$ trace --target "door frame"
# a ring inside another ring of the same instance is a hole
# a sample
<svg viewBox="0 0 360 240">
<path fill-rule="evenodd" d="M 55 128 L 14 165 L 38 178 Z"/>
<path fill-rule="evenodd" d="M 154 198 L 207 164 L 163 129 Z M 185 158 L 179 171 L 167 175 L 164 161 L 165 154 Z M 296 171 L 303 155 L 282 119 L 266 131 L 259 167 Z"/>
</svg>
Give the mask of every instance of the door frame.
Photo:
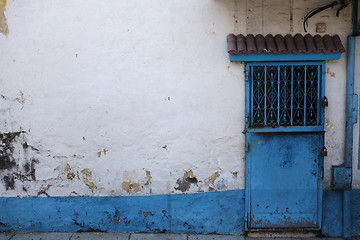
<svg viewBox="0 0 360 240">
<path fill-rule="evenodd" d="M 295 126 L 271 128 L 250 128 L 250 119 L 251 103 L 250 96 L 251 92 L 250 79 L 250 66 L 285 65 L 295 64 L 302 65 L 320 65 L 322 70 L 318 73 L 320 78 L 320 98 L 318 104 L 322 105 L 322 100 L 325 96 L 325 70 L 326 68 L 325 61 L 308 61 L 304 62 L 300 61 L 298 62 L 246 62 L 245 69 L 245 131 L 244 129 L 245 137 L 245 215 L 244 219 L 246 232 L 273 231 L 284 231 L 295 230 L 318 231 L 322 229 L 322 206 L 323 184 L 323 170 L 324 158 L 320 156 L 320 161 L 321 173 L 319 177 L 320 179 L 318 183 L 318 200 L 317 204 L 319 227 L 313 228 L 261 228 L 249 228 L 248 223 L 250 216 L 251 206 L 250 191 L 251 181 L 250 183 L 251 161 L 248 153 L 249 151 L 249 143 L 247 134 L 256 133 L 267 133 L 276 132 L 280 133 L 293 132 L 312 132 L 323 133 L 323 141 L 325 145 L 324 129 L 325 115 L 324 107 L 320 107 L 320 125 L 314 126 Z"/>
</svg>

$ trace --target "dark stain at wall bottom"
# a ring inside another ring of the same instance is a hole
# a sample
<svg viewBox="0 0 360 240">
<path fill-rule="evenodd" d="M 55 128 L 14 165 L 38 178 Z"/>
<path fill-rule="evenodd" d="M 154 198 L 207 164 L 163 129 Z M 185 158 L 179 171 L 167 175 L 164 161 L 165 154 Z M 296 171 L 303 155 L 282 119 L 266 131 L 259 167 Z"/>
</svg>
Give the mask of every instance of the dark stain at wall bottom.
<svg viewBox="0 0 360 240">
<path fill-rule="evenodd" d="M 30 176 L 32 180 L 36 180 L 35 173 L 36 169 L 35 171 L 35 164 L 40 162 L 38 160 L 33 158 L 30 162 L 26 162 L 24 166 L 24 169 L 27 174 L 28 175 Z"/>
<path fill-rule="evenodd" d="M 39 150 L 29 145 L 25 140 L 26 131 L 20 131 L 16 132 L 0 133 L 0 178 L 6 190 L 11 190 L 15 189 L 16 185 L 16 180 L 25 181 L 31 181 L 36 179 L 35 172 L 36 174 L 35 165 L 40 161 L 30 156 L 31 152 L 29 151 L 34 151 L 38 152 Z M 19 151 L 19 150 L 23 151 L 23 155 L 25 159 L 20 159 L 26 163 L 22 166 L 19 165 L 18 158 L 14 157 L 14 153 Z M 19 145 L 20 142 L 22 149 L 15 148 L 15 144 Z M 26 191 L 26 187 L 22 186 L 22 190 Z"/>
<path fill-rule="evenodd" d="M 11 169 L 15 167 L 16 165 L 15 159 L 13 157 L 14 146 L 13 145 L 15 138 L 21 136 L 19 135 L 25 132 L 10 132 L 8 133 L 0 133 L 0 170 L 5 169 Z"/>
<path fill-rule="evenodd" d="M 6 190 L 13 189 L 15 188 L 15 181 L 13 176 L 4 176 L 3 179 L 3 181 L 5 185 Z"/>
</svg>

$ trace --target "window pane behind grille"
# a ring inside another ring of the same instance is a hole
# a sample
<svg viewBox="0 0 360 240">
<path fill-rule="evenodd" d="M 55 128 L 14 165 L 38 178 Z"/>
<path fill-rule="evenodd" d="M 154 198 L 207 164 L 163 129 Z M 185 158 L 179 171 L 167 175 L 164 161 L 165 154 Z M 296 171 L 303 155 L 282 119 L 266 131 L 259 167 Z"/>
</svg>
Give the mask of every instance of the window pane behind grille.
<svg viewBox="0 0 360 240">
<path fill-rule="evenodd" d="M 261 65 L 257 66 L 250 66 L 251 100 L 251 116 L 250 127 L 266 127 L 289 126 L 314 126 L 320 124 L 319 118 L 320 116 L 319 96 L 321 65 Z"/>
</svg>

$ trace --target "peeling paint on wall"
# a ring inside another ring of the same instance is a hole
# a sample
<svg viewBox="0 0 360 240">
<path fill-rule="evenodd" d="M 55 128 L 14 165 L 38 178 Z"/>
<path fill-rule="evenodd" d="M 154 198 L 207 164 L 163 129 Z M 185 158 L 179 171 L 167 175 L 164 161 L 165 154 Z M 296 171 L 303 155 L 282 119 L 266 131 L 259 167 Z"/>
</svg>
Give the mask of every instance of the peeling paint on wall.
<svg viewBox="0 0 360 240">
<path fill-rule="evenodd" d="M 185 171 L 184 175 L 183 177 L 178 179 L 176 183 L 177 183 L 177 186 L 174 187 L 175 190 L 180 190 L 178 191 L 184 192 L 188 191 L 190 188 L 191 184 L 197 185 L 198 181 L 195 175 L 194 175 L 192 170 L 188 171 Z"/>
<path fill-rule="evenodd" d="M 335 77 L 335 72 L 331 72 L 329 67 L 327 67 L 326 70 L 326 74 L 329 74 L 331 77 Z"/>
<path fill-rule="evenodd" d="M 7 19 L 4 12 L 5 12 L 6 6 L 6 0 L 0 0 L 0 32 L 4 34 L 5 35 L 7 35 L 9 32 L 7 21 Z"/>
<path fill-rule="evenodd" d="M 107 149 L 103 149 L 103 150 L 97 152 L 97 156 L 100 158 L 103 153 L 104 157 L 107 153 L 109 151 Z M 85 137 L 83 137 L 83 140 L 85 140 Z"/>
<path fill-rule="evenodd" d="M 83 181 L 86 185 L 87 186 L 92 190 L 97 189 L 97 187 L 93 181 L 92 175 L 92 171 L 90 169 L 86 168 L 82 170 L 81 171 L 82 175 L 82 179 Z"/>
<path fill-rule="evenodd" d="M 25 104 L 25 101 L 24 94 L 21 90 L 19 94 L 20 94 L 20 97 L 16 98 L 15 100 L 23 105 Z"/>
<path fill-rule="evenodd" d="M 214 187 L 214 183 L 216 179 L 217 178 L 221 175 L 220 174 L 219 172 L 216 172 L 213 174 L 208 178 L 204 180 L 205 185 L 209 187 L 209 191 L 214 191 L 215 189 Z"/>
<path fill-rule="evenodd" d="M 131 180 L 129 181 L 124 181 L 122 184 L 122 189 L 129 193 L 132 192 L 139 192 L 141 191 L 140 184 L 138 183 L 132 183 Z"/>
<path fill-rule="evenodd" d="M 37 194 L 37 196 L 45 195 L 46 197 L 50 197 L 50 196 L 47 192 L 50 188 L 53 185 L 49 184 L 46 184 L 46 181 L 43 181 L 43 184 L 42 182 L 40 190 Z"/>
<path fill-rule="evenodd" d="M 122 189 L 129 193 L 134 192 L 139 192 L 141 191 L 141 187 L 139 182 L 136 182 L 138 177 L 135 171 L 130 172 L 128 171 L 124 171 L 123 176 Z"/>
<path fill-rule="evenodd" d="M 6 0 L 0 0 L 0 9 L 3 11 L 5 11 L 6 5 Z"/>
<path fill-rule="evenodd" d="M 62 3 L 54 3 L 56 7 L 49 7 L 46 3 L 32 4 L 25 2 L 19 5 L 0 0 L 1 7 L 0 12 L 5 12 L 10 28 L 17 30 L 11 34 L 12 41 L 6 41 L 2 48 L 0 82 L 3 86 L 0 95 L 0 133 L 9 134 L 2 143 L 10 139 L 12 133 L 21 133 L 10 142 L 14 150 L 3 147 L 0 169 L 0 190 L 3 197 L 29 196 L 105 196 L 174 194 L 243 189 L 245 185 L 244 143 L 245 137 L 241 132 L 245 124 L 243 119 L 245 96 L 238 93 L 244 90 L 243 75 L 244 64 L 225 61 L 224 54 L 209 52 L 204 49 L 219 49 L 219 44 L 229 32 L 244 33 L 283 34 L 291 31 L 302 32 L 302 18 L 313 4 L 308 1 L 242 1 L 234 0 L 229 3 L 217 2 L 189 2 L 179 5 L 177 15 L 152 15 L 153 11 L 144 11 L 145 15 L 140 17 L 126 4 L 119 2 L 113 3 L 114 8 L 107 4 L 101 6 L 102 12 L 108 16 L 106 27 L 97 26 L 103 33 L 95 36 L 86 19 L 94 18 L 83 0 L 79 2 L 87 11 L 78 12 L 69 8 L 69 15 L 58 24 L 58 14 L 66 9 Z M 343 81 L 327 81 L 326 94 L 332 103 L 327 110 L 328 124 L 326 138 L 329 155 L 325 164 L 342 164 L 342 131 L 345 125 L 337 109 L 343 109 Z M 347 13 L 322 19 L 344 40 L 347 32 L 351 31 L 351 17 L 347 8 Z M 124 9 L 136 21 L 114 33 L 111 22 L 122 20 L 110 9 Z M 133 31 L 139 27 L 144 30 L 156 31 L 151 41 L 162 42 L 145 55 L 139 50 L 149 44 Z M 345 59 L 328 62 L 327 78 L 335 77 L 342 79 L 346 74 Z M 202 16 L 200 21 L 190 25 L 181 21 L 183 15 L 195 20 Z M 170 54 L 158 54 L 168 51 L 167 43 L 174 43 L 173 39 L 179 39 Z M 194 53 L 206 56 L 207 64 L 194 60 Z M 174 26 L 190 31 L 184 35 L 170 29 Z M 199 44 L 194 44 L 189 40 L 194 32 L 199 34 L 196 38 Z M 325 187 L 330 175 L 329 166 L 325 171 Z M 33 19 L 31 26 L 24 26 L 23 19 Z M 96 25 L 103 20 L 100 15 L 94 15 L 99 21 L 93 21 Z M 165 71 L 158 71 L 158 66 L 166 66 Z M 176 85 L 168 85 L 170 77 Z M 113 38 L 104 38 L 111 31 Z M 119 45 L 117 39 L 124 39 L 123 44 Z M 164 87 L 162 92 L 157 88 L 158 84 Z M 61 27 L 53 34 L 54 26 Z M 314 23 L 322 17 L 314 16 Z M 216 35 L 208 35 L 210 28 Z M 144 24 L 143 18 L 152 19 Z M 83 37 L 91 40 L 84 44 Z M 105 81 L 99 82 L 100 74 Z M 205 42 L 206 47 L 198 49 Z M 142 59 L 144 67 L 137 60 Z M 213 68 L 219 69 L 214 75 Z M 160 4 L 150 4 L 156 8 Z M 172 34 L 163 35 L 170 30 Z M 114 62 L 120 63 L 114 68 Z M 140 68 L 144 71 L 133 71 Z M 153 61 L 157 64 L 147 64 Z"/>
<path fill-rule="evenodd" d="M 67 228 L 73 230 L 179 231 L 210 232 L 227 229 L 226 233 L 231 232 L 230 226 L 243 227 L 243 189 L 245 185 L 244 136 L 241 132 L 245 125 L 244 63 L 229 63 L 224 45 L 225 36 L 232 31 L 245 34 L 283 34 L 303 32 L 301 18 L 320 1 L 265 1 L 261 0 L 231 1 L 186 1 L 179 3 L 155 2 L 138 5 L 132 2 L 116 1 L 100 5 L 95 9 L 84 0 L 74 1 L 77 7 L 70 7 L 62 2 L 31 1 L 11 2 L 0 0 L 0 31 L 6 35 L 9 31 L 6 17 L 11 30 L 8 40 L 0 35 L 1 46 L 0 103 L 0 195 L 13 198 L 5 202 L 8 216 L 5 220 L 17 218 L 22 221 L 7 222 L 1 221 L 0 226 L 15 226 L 24 229 L 47 229 L 49 221 L 58 224 L 60 230 Z M 338 109 L 344 109 L 344 81 L 327 81 L 326 94 L 331 102 L 326 114 L 328 121 L 326 138 L 329 155 L 326 160 L 324 186 L 329 186 L 330 165 L 342 163 L 344 120 Z M 344 43 L 351 30 L 351 13 L 348 8 L 337 18 L 334 14 L 313 16 L 313 24 L 319 20 L 326 22 L 331 32 L 339 34 Z M 344 79 L 346 58 L 328 62 L 327 80 Z M 163 9 L 176 10 L 173 14 L 156 14 Z M 26 217 L 10 213 L 20 209 L 27 213 Z M 29 211 L 45 206 L 49 211 Z M 144 35 L 153 36 L 145 42 Z M 32 24 L 22 24 L 30 18 Z M 132 21 L 124 22 L 124 15 Z M 63 225 L 68 218 L 71 223 Z M 226 190 L 240 190 L 232 193 Z"/>
<path fill-rule="evenodd" d="M 67 162 L 65 169 L 66 174 L 66 178 L 69 180 L 73 180 L 76 176 L 74 172 L 72 170 L 69 164 Z"/>
<path fill-rule="evenodd" d="M 151 178 L 152 178 L 151 174 L 149 170 L 146 170 L 146 181 L 144 185 L 149 185 L 151 182 Z"/>
</svg>

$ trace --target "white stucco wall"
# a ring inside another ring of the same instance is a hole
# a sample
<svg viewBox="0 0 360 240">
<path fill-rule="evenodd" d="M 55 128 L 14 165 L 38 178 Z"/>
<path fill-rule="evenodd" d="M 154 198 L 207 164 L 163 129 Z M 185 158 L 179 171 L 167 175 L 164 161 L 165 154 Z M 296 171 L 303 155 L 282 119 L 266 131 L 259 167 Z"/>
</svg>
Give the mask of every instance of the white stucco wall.
<svg viewBox="0 0 360 240">
<path fill-rule="evenodd" d="M 230 33 L 276 34 L 303 33 L 302 18 L 309 10 L 331 1 L 230 0 L 140 1 L 110 1 L 79 0 L 74 1 L 14 0 L 7 3 L 5 14 L 7 18 L 9 35 L 0 35 L 0 133 L 17 133 L 3 136 L 8 139 L 14 136 L 7 154 L 19 166 L 1 170 L 0 196 L 75 196 L 79 195 L 104 196 L 180 193 L 183 178 L 196 178 L 198 184 L 191 184 L 186 192 L 244 189 L 244 99 L 244 63 L 230 63 L 226 51 L 226 36 Z M 346 53 L 339 61 L 327 62 L 326 93 L 330 104 L 326 111 L 326 145 L 329 153 L 325 160 L 325 188 L 329 188 L 330 166 L 343 162 L 345 105 Z M 351 8 L 342 10 L 339 18 L 335 17 L 336 9 L 330 9 L 310 19 L 308 31 L 315 35 L 315 22 L 326 22 L 328 34 L 339 34 L 344 44 L 351 31 Z"/>
</svg>

